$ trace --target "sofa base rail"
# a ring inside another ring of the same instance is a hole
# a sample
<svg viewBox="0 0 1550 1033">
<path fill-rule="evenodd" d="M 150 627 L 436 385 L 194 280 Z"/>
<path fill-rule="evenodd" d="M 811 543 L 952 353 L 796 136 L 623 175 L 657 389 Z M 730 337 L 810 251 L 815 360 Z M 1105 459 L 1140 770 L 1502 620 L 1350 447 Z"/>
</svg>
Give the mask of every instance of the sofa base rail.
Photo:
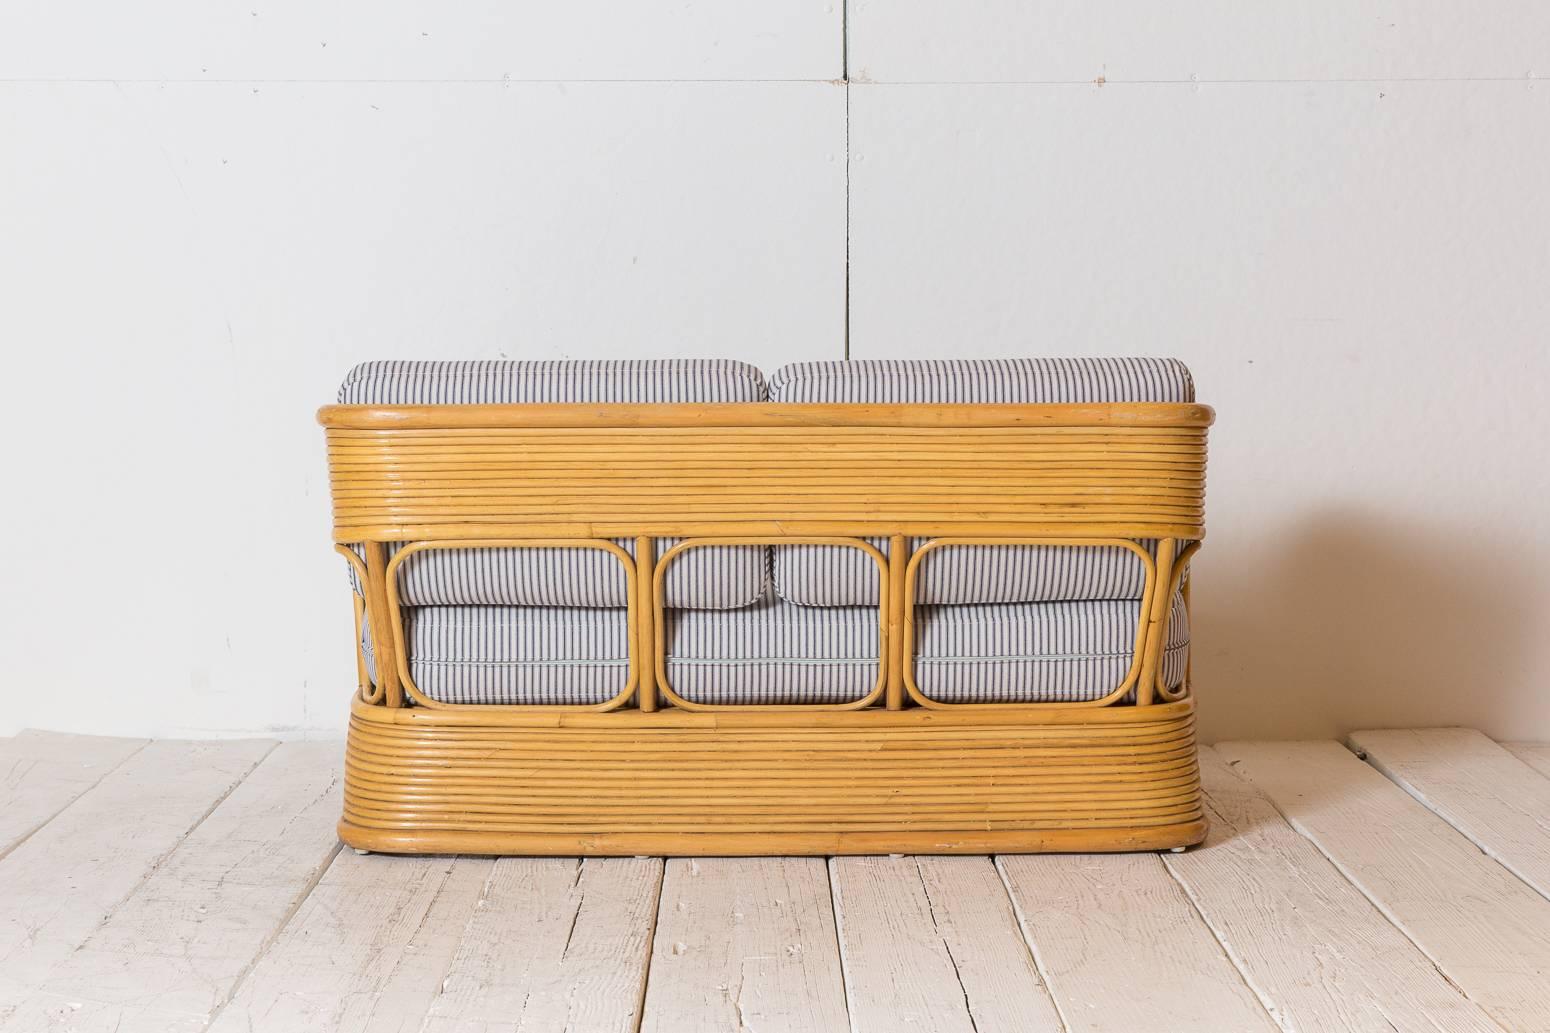
<svg viewBox="0 0 1550 1033">
<path fill-rule="evenodd" d="M 995 713 L 871 710 L 798 714 L 617 711 L 597 714 L 481 713 L 354 704 L 348 737 L 341 839 L 351 847 L 379 852 L 562 855 L 711 855 L 1136 851 L 1198 844 L 1205 835 L 1194 734 L 1193 700 L 1141 707 L 1071 708 Z"/>
</svg>

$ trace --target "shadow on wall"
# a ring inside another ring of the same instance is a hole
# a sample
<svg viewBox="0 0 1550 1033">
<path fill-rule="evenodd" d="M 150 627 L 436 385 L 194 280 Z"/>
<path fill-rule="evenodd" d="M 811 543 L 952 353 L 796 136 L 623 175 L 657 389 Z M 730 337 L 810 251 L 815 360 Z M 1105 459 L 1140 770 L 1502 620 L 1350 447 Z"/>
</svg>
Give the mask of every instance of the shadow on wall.
<svg viewBox="0 0 1550 1033">
<path fill-rule="evenodd" d="M 1536 627 L 1542 603 L 1532 572 L 1532 553 L 1526 543 L 1470 537 L 1453 530 L 1424 529 L 1354 511 L 1328 511 L 1273 539 L 1238 540 L 1225 549 L 1220 538 L 1205 545 L 1194 595 L 1195 629 L 1201 647 L 1194 659 L 1194 679 L 1201 702 L 1201 740 L 1338 737 L 1355 728 L 1497 724 L 1510 729 L 1512 711 L 1524 712 L 1536 691 L 1525 668 L 1525 646 L 1545 629 Z"/>
</svg>

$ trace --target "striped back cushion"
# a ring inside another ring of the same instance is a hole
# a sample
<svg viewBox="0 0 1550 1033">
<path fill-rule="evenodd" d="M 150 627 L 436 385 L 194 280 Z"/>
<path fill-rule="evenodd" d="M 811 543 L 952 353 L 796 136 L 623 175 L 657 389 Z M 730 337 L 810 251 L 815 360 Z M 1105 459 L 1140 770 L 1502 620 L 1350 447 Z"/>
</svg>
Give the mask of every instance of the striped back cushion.
<svg viewBox="0 0 1550 1033">
<path fill-rule="evenodd" d="M 607 551 L 589 548 L 426 549 L 409 555 L 398 568 L 399 601 L 406 606 L 517 606 L 617 608 L 627 606 L 628 582 L 620 559 Z M 748 606 L 763 595 L 768 585 L 767 550 L 757 546 L 713 546 L 687 550 L 673 559 L 664 580 L 664 605 L 674 608 L 720 610 Z M 659 557 L 682 539 L 657 539 L 655 552 Z M 635 539 L 617 539 L 613 542 L 634 557 Z M 400 543 L 388 543 L 389 559 L 403 547 Z M 358 594 L 362 589 L 352 567 L 350 578 Z"/>
<path fill-rule="evenodd" d="M 916 575 L 916 604 L 930 605 L 1141 599 L 1146 569 L 1135 554 L 1119 547 L 1055 546 L 948 545 L 932 550 L 921 560 Z M 772 549 L 775 590 L 786 600 L 803 606 L 879 605 L 879 574 L 875 562 L 856 549 L 842 546 L 792 545 Z M 888 538 L 869 538 L 869 542 L 885 554 L 889 552 Z M 929 539 L 915 538 L 908 541 L 912 553 Z M 1155 553 L 1155 540 L 1139 543 Z"/>
<path fill-rule="evenodd" d="M 1029 358 L 1004 360 L 867 360 L 795 363 L 778 369 L 769 380 L 772 401 L 795 403 L 925 403 L 942 404 L 967 403 L 993 404 L 1164 402 L 1193 402 L 1193 383 L 1187 367 L 1176 359 L 1138 358 Z"/>
<path fill-rule="evenodd" d="M 741 403 L 765 401 L 769 396 L 760 370 L 748 364 L 731 360 L 666 359 L 662 360 L 569 360 L 547 361 L 473 360 L 458 361 L 377 361 L 360 364 L 346 376 L 337 396 L 341 404 L 415 405 L 557 403 Z"/>
<path fill-rule="evenodd" d="M 768 397 L 761 371 L 748 364 L 731 360 L 671 360 L 471 361 L 377 361 L 360 364 L 348 374 L 338 392 L 339 403 L 397 405 L 562 403 L 743 403 L 764 401 Z M 626 603 L 626 580 L 616 556 L 594 549 L 431 550 L 413 555 L 400 569 L 400 592 L 405 605 L 513 605 L 623 607 Z M 665 587 L 667 606 L 722 609 L 746 605 L 764 592 L 767 554 L 761 547 L 723 547 L 687 551 L 671 567 Z M 616 542 L 633 555 L 633 539 Z M 659 555 L 677 539 L 658 542 Z"/>
</svg>

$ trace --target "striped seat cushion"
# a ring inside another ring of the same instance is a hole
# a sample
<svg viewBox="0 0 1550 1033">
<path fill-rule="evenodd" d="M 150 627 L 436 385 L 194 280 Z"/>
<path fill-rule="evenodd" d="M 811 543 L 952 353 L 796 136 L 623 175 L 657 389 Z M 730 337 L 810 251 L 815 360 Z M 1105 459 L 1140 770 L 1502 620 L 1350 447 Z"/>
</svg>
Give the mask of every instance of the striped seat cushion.
<svg viewBox="0 0 1550 1033">
<path fill-rule="evenodd" d="M 1121 600 L 923 607 L 916 611 L 915 678 L 920 691 L 930 699 L 947 703 L 1076 702 L 1100 699 L 1121 685 L 1133 661 L 1140 602 Z M 1188 652 L 1189 634 L 1188 617 L 1180 595 L 1173 600 L 1163 666 L 1164 681 L 1172 688 L 1183 681 Z"/>
<path fill-rule="evenodd" d="M 360 364 L 348 374 L 338 392 L 339 403 L 395 405 L 567 403 L 724 403 L 765 401 L 768 393 L 759 369 L 733 360 L 662 360 L 488 361 L 379 361 Z M 399 587 L 405 605 L 502 605 L 623 607 L 626 603 L 626 580 L 616 557 L 591 549 L 425 551 L 404 562 Z M 671 568 L 665 589 L 669 606 L 724 608 L 746 605 L 764 592 L 767 553 L 760 547 L 725 547 L 687 552 Z M 615 542 L 633 555 L 633 539 Z M 658 555 L 677 540 L 659 541 Z"/>
<path fill-rule="evenodd" d="M 621 609 L 492 606 L 476 607 L 428 606 L 403 610 L 410 672 L 418 688 L 434 700 L 455 703 L 593 704 L 607 700 L 622 690 L 628 674 L 627 625 Z M 834 703 L 859 699 L 873 689 L 878 675 L 878 612 L 856 607 L 825 609 L 795 607 L 768 594 L 755 605 L 732 611 L 667 610 L 665 633 L 669 684 L 689 701 L 704 703 Z M 363 628 L 362 640 L 369 676 L 376 681 L 376 666 L 369 628 Z"/>
<path fill-rule="evenodd" d="M 493 549 L 434 549 L 413 553 L 397 568 L 400 602 L 407 606 L 432 605 L 626 607 L 629 584 L 620 559 L 608 551 L 590 548 L 497 548 Z M 713 546 L 686 550 L 671 560 L 664 582 L 665 605 L 688 608 L 727 609 L 750 605 L 764 593 L 768 579 L 767 551 L 761 546 Z M 656 554 L 659 558 L 682 539 L 657 539 Z M 635 539 L 613 540 L 633 558 Z M 352 565 L 349 574 L 358 595 L 362 588 Z M 403 546 L 398 543 L 388 543 L 389 559 Z"/>
<path fill-rule="evenodd" d="M 1082 600 L 1140 599 L 1145 584 L 1145 568 L 1137 555 L 1119 547 L 1041 545 L 946 545 L 928 552 L 921 560 L 916 573 L 916 603 L 948 605 Z M 878 605 L 880 577 L 876 562 L 856 548 L 826 545 L 793 545 L 773 547 L 774 586 L 783 599 L 806 606 Z M 890 550 L 887 538 L 868 538 L 885 556 Z M 908 542 L 912 552 L 929 540 L 915 537 Z M 1155 555 L 1156 541 L 1138 543 Z"/>
<path fill-rule="evenodd" d="M 1105 601 L 920 607 L 916 612 L 915 678 L 923 694 L 943 702 L 1074 702 L 1100 698 L 1120 685 L 1130 666 L 1140 605 L 1135 601 Z M 491 606 L 425 606 L 404 609 L 410 674 L 421 691 L 437 701 L 453 703 L 589 705 L 604 702 L 622 691 L 628 676 L 628 631 L 624 611 L 617 609 Z M 664 627 L 668 682 L 684 699 L 703 704 L 833 704 L 858 700 L 874 689 L 878 671 L 878 613 L 867 607 L 800 607 L 768 594 L 755 605 L 732 611 L 668 610 Z M 1183 678 L 1189 639 L 1187 615 L 1178 597 L 1174 601 L 1164 665 L 1166 683 L 1176 686 Z M 375 680 L 376 667 L 369 630 L 362 637 L 369 675 Z"/>
<path fill-rule="evenodd" d="M 769 593 L 755 605 L 740 610 L 712 611 L 676 610 L 665 613 L 664 634 L 668 682 L 679 695 L 692 702 L 706 704 L 827 704 L 853 701 L 865 696 L 876 686 L 879 663 L 879 611 L 862 607 L 808 608 L 795 606 Z"/>
<path fill-rule="evenodd" d="M 628 682 L 628 628 L 625 610 L 570 607 L 466 606 L 407 607 L 403 612 L 410 676 L 422 693 L 442 703 L 597 705 L 617 695 Z M 376 663 L 369 628 L 363 628 L 362 643 L 369 676 L 376 682 Z"/>
<path fill-rule="evenodd" d="M 768 395 L 762 374 L 755 366 L 731 360 L 663 359 L 659 360 L 566 360 L 542 361 L 480 360 L 444 361 L 377 361 L 362 363 L 348 373 L 338 392 L 340 404 L 414 405 L 561 403 L 727 403 L 767 401 Z"/>
<path fill-rule="evenodd" d="M 1193 402 L 1193 383 L 1187 367 L 1176 359 L 1140 358 L 1029 358 L 1002 360 L 866 360 L 796 363 L 779 368 L 768 381 L 772 401 L 794 403 L 944 404 L 967 403 L 991 404 L 1167 402 Z"/>
</svg>

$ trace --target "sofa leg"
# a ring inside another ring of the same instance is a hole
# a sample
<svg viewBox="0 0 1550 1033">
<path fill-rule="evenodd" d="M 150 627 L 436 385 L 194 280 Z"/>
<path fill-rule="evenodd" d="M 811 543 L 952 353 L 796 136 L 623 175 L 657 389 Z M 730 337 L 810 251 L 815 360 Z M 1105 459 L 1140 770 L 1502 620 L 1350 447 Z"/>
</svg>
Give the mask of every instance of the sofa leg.
<svg viewBox="0 0 1550 1033">
<path fill-rule="evenodd" d="M 352 848 L 355 854 L 362 856 L 370 855 L 371 851 L 365 849 L 357 848 Z"/>
<path fill-rule="evenodd" d="M 1169 848 L 1169 852 L 1175 854 L 1185 853 L 1188 848 L 1185 846 L 1177 846 Z"/>
</svg>

